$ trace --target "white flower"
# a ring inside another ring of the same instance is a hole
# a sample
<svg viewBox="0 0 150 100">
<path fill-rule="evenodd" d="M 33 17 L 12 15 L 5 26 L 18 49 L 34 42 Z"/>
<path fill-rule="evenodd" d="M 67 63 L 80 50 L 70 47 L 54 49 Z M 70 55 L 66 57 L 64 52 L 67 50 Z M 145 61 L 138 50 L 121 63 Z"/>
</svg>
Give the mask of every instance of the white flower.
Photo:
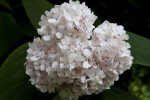
<svg viewBox="0 0 150 100">
<path fill-rule="evenodd" d="M 26 72 L 30 77 L 31 84 L 36 86 L 42 93 L 48 91 L 49 93 L 57 91 L 63 100 L 77 100 L 80 96 L 88 94 L 89 95 L 93 93 L 98 93 L 106 89 L 110 89 L 108 88 L 115 83 L 113 82 L 119 80 L 119 74 L 122 74 L 123 72 L 131 67 L 133 58 L 130 54 L 130 49 L 129 51 L 130 45 L 124 40 L 128 40 L 128 36 L 123 28 L 123 26 L 119 26 L 116 24 L 106 21 L 93 30 L 94 27 L 93 24 L 96 18 L 96 17 L 84 3 L 80 5 L 79 1 L 74 2 L 70 0 L 70 3 L 65 3 L 59 6 L 59 5 L 55 6 L 50 12 L 47 11 L 45 12 L 46 16 L 42 15 L 41 20 L 39 23 L 41 27 L 38 31 L 39 34 L 42 35 L 42 38 L 35 38 L 33 43 L 29 43 L 29 48 L 27 51 Z M 89 40 L 90 36 L 92 38 Z"/>
</svg>

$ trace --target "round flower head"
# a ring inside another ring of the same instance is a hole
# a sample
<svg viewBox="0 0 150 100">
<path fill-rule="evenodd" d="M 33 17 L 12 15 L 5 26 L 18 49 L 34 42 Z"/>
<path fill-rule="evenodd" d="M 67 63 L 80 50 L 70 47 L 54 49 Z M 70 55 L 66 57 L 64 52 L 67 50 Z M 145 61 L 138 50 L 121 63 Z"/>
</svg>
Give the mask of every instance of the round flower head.
<svg viewBox="0 0 150 100">
<path fill-rule="evenodd" d="M 29 48 L 27 51 L 28 54 L 26 58 L 27 59 L 26 64 L 26 72 L 30 77 L 31 84 L 36 86 L 41 92 L 49 92 L 49 93 L 57 91 L 60 96 L 63 100 L 78 100 L 79 96 L 88 94 L 89 95 L 93 93 L 98 93 L 108 88 L 119 78 L 119 74 L 123 73 L 125 70 L 129 69 L 132 64 L 132 60 L 133 58 L 130 54 L 129 50 L 130 46 L 125 40 L 128 40 L 128 36 L 122 26 L 117 26 L 117 24 L 110 23 L 106 21 L 94 29 L 93 23 L 96 19 L 96 17 L 84 3 L 80 5 L 79 1 L 74 2 L 70 1 L 69 3 L 65 3 L 59 6 L 55 6 L 50 12 L 45 12 L 46 16 L 42 16 L 39 23 L 41 27 L 38 31 L 39 34 L 42 35 L 42 38 L 35 38 L 33 43 L 29 43 Z"/>
</svg>

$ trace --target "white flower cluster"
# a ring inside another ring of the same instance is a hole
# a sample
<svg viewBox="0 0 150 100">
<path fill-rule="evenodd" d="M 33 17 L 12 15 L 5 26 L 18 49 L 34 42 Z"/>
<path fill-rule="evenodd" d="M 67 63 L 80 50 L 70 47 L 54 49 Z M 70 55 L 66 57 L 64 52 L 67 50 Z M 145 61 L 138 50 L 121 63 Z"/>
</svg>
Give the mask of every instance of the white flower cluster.
<svg viewBox="0 0 150 100">
<path fill-rule="evenodd" d="M 41 16 L 41 20 L 38 24 L 42 27 L 37 31 L 43 38 L 35 38 L 33 43 L 29 43 L 29 48 L 27 51 L 28 54 L 26 58 L 27 59 L 26 64 L 26 72 L 30 77 L 31 84 L 36 86 L 40 91 L 44 92 L 48 91 L 49 93 L 57 91 L 63 100 L 78 100 L 79 96 L 88 94 L 89 95 L 93 93 L 98 93 L 109 88 L 112 84 L 119 79 L 119 74 L 122 74 L 123 72 L 131 67 L 133 58 L 130 54 L 130 49 L 129 51 L 130 45 L 124 40 L 128 40 L 128 36 L 122 26 L 117 26 L 117 24 L 110 23 L 107 21 L 104 22 L 96 28 L 94 29 L 93 23 L 97 18 L 85 4 L 85 3 L 80 4 L 79 0 L 75 2 L 71 1 L 68 3 L 64 3 L 61 5 L 56 5 L 50 12 L 46 11 L 44 15 Z"/>
</svg>

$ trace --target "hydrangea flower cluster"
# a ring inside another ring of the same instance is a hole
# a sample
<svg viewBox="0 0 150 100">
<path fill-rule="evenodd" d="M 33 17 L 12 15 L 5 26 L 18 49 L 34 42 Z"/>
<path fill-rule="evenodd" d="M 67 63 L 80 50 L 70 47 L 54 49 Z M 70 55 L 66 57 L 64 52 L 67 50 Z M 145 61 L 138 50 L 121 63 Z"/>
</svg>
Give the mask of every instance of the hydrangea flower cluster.
<svg viewBox="0 0 150 100">
<path fill-rule="evenodd" d="M 124 29 L 123 26 L 119 26 L 116 24 L 105 21 L 100 25 L 96 29 L 93 25 L 97 17 L 91 11 L 83 2 L 81 5 L 79 1 L 74 2 L 69 0 L 69 3 L 64 3 L 61 5 L 56 5 L 50 12 L 46 11 L 44 15 L 41 16 L 41 20 L 38 24 L 42 27 L 38 29 L 38 33 L 43 37 L 41 38 L 35 38 L 33 43 L 29 43 L 29 48 L 26 53 L 28 53 L 26 58 L 27 60 L 25 64 L 26 68 L 26 74 L 30 76 L 31 84 L 36 86 L 41 92 L 47 92 L 51 93 L 57 91 L 63 100 L 78 100 L 79 96 L 88 94 L 89 95 L 93 93 L 99 93 L 105 89 L 109 89 L 112 84 L 119 79 L 119 74 L 122 74 L 123 72 L 131 67 L 133 58 L 130 54 L 130 44 L 126 42 L 129 38 Z"/>
</svg>

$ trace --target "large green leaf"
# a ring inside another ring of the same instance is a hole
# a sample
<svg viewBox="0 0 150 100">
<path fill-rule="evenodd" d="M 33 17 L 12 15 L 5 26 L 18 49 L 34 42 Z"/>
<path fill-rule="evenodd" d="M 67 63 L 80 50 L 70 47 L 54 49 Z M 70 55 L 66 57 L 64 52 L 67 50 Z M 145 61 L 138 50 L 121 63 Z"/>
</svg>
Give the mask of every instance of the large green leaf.
<svg viewBox="0 0 150 100">
<path fill-rule="evenodd" d="M 106 90 L 102 92 L 102 100 L 142 100 L 137 97 L 129 93 L 128 92 L 121 89 L 115 87 L 111 87 L 111 89 L 110 90 Z"/>
<path fill-rule="evenodd" d="M 53 6 L 53 5 L 45 0 L 23 0 L 23 4 L 25 8 L 25 10 L 30 20 L 35 28 L 38 28 L 38 23 L 40 20 L 41 15 L 45 13 L 44 12 L 47 10 L 50 11 L 50 10 Z"/>
<path fill-rule="evenodd" d="M 24 64 L 26 59 L 26 51 L 28 47 L 28 45 L 26 44 L 24 44 L 13 52 L 6 60 L 0 69 L 0 100 L 53 100 L 53 97 L 58 96 L 55 94 L 42 93 L 39 91 L 33 86 L 31 84 L 29 81 L 29 77 L 25 74 L 25 68 Z M 57 100 L 56 98 L 55 100 Z"/>
<path fill-rule="evenodd" d="M 11 8 L 7 2 L 5 1 L 7 0 L 0 0 L 0 5 L 2 5 L 8 9 L 12 10 L 11 9 Z"/>
<path fill-rule="evenodd" d="M 134 60 L 133 60 L 135 64 L 143 65 L 146 66 L 150 66 L 150 40 L 141 36 L 135 34 L 130 32 L 127 32 L 128 35 L 129 33 L 129 40 L 128 40 L 131 46 L 131 53 L 134 58 Z"/>
<path fill-rule="evenodd" d="M 4 12 L 0 12 L 0 56 L 1 56 L 7 52 L 12 46 L 19 38 L 21 35 L 20 33 L 19 35 L 18 27 L 17 23 L 15 21 L 12 16 L 8 13 Z"/>
<path fill-rule="evenodd" d="M 25 69 L 24 65 L 25 61 L 26 51 L 28 47 L 27 44 L 24 45 L 15 50 L 6 60 L 0 69 L 0 99 L 3 100 L 32 100 L 30 99 L 29 98 L 30 94 L 32 93 L 34 89 L 33 90 L 30 84 L 29 86 L 30 82 L 29 84 L 29 78 L 26 74 L 25 76 Z"/>
</svg>

